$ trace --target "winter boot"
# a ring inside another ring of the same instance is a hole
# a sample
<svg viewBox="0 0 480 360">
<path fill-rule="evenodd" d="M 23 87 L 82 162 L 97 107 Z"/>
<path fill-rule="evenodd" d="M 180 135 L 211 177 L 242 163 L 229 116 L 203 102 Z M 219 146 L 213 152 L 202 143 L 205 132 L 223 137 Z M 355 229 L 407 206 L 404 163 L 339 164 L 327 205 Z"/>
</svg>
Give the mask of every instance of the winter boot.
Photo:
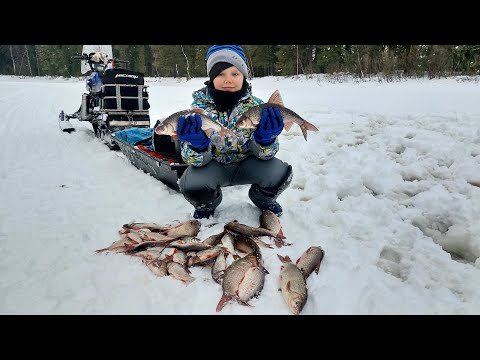
<svg viewBox="0 0 480 360">
<path fill-rule="evenodd" d="M 257 184 L 253 184 L 250 188 L 249 193 L 249 197 L 254 204 L 261 210 L 269 210 L 276 214 L 278 217 L 282 215 L 283 211 L 282 207 L 276 200 L 279 195 L 290 185 L 292 178 L 293 174 L 291 165 L 288 166 L 287 174 L 284 180 L 278 188 L 262 188 Z"/>
<path fill-rule="evenodd" d="M 196 219 L 200 219 L 207 218 L 207 219 L 214 214 L 214 210 L 207 208 L 203 209 L 195 209 L 193 216 Z"/>
<path fill-rule="evenodd" d="M 193 216 L 196 219 L 208 218 L 213 215 L 216 208 L 221 203 L 222 199 L 222 194 L 221 190 L 217 189 L 218 194 L 215 200 L 210 204 L 196 206 L 195 209 Z"/>
</svg>

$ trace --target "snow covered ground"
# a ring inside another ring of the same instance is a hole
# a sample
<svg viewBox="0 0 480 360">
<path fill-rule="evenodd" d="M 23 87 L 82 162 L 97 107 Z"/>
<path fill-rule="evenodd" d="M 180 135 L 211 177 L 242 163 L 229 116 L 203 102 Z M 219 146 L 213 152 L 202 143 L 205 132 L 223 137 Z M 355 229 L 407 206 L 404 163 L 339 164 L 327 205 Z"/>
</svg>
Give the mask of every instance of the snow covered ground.
<svg viewBox="0 0 480 360">
<path fill-rule="evenodd" d="M 80 79 L 18 78 L 0 75 L 0 148 L 0 250 L 0 314 L 290 314 L 278 289 L 280 265 L 278 254 L 296 259 L 310 246 L 319 245 L 326 251 L 319 274 L 312 273 L 307 281 L 309 297 L 302 314 L 480 314 L 480 83 L 454 79 L 401 81 L 397 82 L 357 81 L 333 82 L 324 77 L 304 78 L 260 78 L 252 80 L 254 94 L 266 101 L 274 90 L 279 89 L 286 106 L 317 126 L 321 131 L 308 133 L 308 141 L 304 140 L 298 125 L 280 135 L 280 150 L 276 156 L 294 166 L 291 186 L 278 198 L 285 211 L 281 219 L 285 236 L 292 246 L 262 250 L 267 270 L 264 289 L 259 297 L 250 301 L 251 307 L 229 302 L 220 313 L 214 312 L 223 290 L 212 280 L 209 268 L 191 267 L 195 281 L 187 286 L 171 277 L 158 278 L 136 258 L 114 253 L 95 254 L 95 250 L 109 245 L 119 238 L 118 231 L 127 222 L 154 222 L 165 224 L 192 219 L 193 208 L 181 195 L 133 166 L 122 153 L 111 151 L 94 136 L 90 124 L 71 120 L 77 131 L 70 134 L 60 132 L 57 120 L 59 111 L 72 112 L 78 110 L 85 83 Z M 189 106 L 192 92 L 201 87 L 206 78 L 189 80 L 148 78 L 151 123 Z M 203 239 L 222 230 L 224 224 L 235 219 L 247 225 L 258 226 L 260 211 L 247 199 L 248 186 L 223 188 L 224 198 L 213 219 L 203 220 L 199 237 Z"/>
</svg>

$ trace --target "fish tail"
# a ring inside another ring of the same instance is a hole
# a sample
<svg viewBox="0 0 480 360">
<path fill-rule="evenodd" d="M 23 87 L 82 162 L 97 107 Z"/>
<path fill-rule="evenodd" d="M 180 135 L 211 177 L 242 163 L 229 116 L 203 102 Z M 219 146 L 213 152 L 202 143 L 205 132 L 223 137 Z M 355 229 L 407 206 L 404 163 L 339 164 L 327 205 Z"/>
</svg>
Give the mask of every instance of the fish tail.
<svg viewBox="0 0 480 360">
<path fill-rule="evenodd" d="M 222 296 L 216 308 L 216 312 L 218 312 L 222 310 L 226 303 L 232 299 L 232 296 L 230 295 L 222 295 Z"/>
<path fill-rule="evenodd" d="M 305 123 L 303 123 L 300 127 L 303 134 L 303 136 L 305 140 L 306 142 L 307 140 L 307 126 L 306 128 Z"/>
<path fill-rule="evenodd" d="M 300 125 L 300 127 L 301 129 L 305 140 L 307 141 L 307 130 L 314 131 L 318 131 L 318 128 L 312 124 L 307 121 L 303 121 L 302 125 Z"/>
</svg>

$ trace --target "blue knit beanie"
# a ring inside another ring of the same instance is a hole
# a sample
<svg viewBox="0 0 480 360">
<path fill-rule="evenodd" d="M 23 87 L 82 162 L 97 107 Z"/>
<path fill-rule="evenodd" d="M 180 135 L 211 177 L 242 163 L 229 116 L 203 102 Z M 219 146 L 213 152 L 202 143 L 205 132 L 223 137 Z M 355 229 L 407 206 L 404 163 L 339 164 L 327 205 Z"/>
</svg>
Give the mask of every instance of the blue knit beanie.
<svg viewBox="0 0 480 360">
<path fill-rule="evenodd" d="M 246 62 L 246 56 L 243 50 L 240 46 L 236 45 L 213 45 L 208 49 L 206 58 L 207 72 L 207 76 L 209 76 L 213 66 L 220 62 L 224 62 L 232 64 L 234 66 L 244 75 L 245 79 L 248 78 L 248 70 Z"/>
</svg>

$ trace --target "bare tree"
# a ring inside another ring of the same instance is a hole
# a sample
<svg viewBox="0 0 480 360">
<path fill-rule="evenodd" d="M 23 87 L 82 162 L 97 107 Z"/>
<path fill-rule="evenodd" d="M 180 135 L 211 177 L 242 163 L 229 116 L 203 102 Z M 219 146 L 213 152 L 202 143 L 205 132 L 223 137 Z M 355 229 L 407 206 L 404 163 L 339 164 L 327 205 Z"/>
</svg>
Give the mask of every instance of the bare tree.
<svg viewBox="0 0 480 360">
<path fill-rule="evenodd" d="M 38 56 L 37 47 L 35 50 L 35 54 L 37 66 L 37 75 L 40 76 L 40 69 L 38 60 Z"/>
<path fill-rule="evenodd" d="M 296 74 L 298 77 L 299 73 L 299 60 L 298 45 L 296 45 Z"/>
<path fill-rule="evenodd" d="M 186 60 L 187 66 L 187 72 L 188 80 L 192 79 L 191 78 L 191 76 L 189 72 L 189 63 L 188 58 L 185 53 L 183 46 L 184 45 L 180 45 L 181 47 L 182 52 Z"/>
<path fill-rule="evenodd" d="M 10 52 L 12 60 L 13 67 L 14 73 L 15 76 L 16 74 L 16 69 L 15 62 L 13 54 L 13 49 L 11 44 L 10 46 Z"/>
<path fill-rule="evenodd" d="M 24 59 L 26 56 L 26 52 L 24 51 L 22 51 L 21 56 L 20 64 L 18 69 L 19 75 L 22 75 L 22 71 L 23 67 Z M 19 46 L 17 49 L 17 55 L 18 53 L 21 49 Z"/>
<path fill-rule="evenodd" d="M 30 75 L 33 76 L 31 65 L 29 57 L 28 48 L 26 44 L 25 47 L 25 48 L 27 56 L 28 66 L 30 71 Z"/>
<path fill-rule="evenodd" d="M 250 77 L 249 80 L 251 80 L 254 76 L 253 63 L 251 55 L 250 57 L 247 57 L 247 66 L 249 69 L 249 73 Z"/>
<path fill-rule="evenodd" d="M 358 48 L 356 49 L 357 55 L 357 60 L 361 75 L 362 78 L 364 78 L 364 73 L 362 69 L 361 61 L 360 56 L 360 49 Z"/>
</svg>

